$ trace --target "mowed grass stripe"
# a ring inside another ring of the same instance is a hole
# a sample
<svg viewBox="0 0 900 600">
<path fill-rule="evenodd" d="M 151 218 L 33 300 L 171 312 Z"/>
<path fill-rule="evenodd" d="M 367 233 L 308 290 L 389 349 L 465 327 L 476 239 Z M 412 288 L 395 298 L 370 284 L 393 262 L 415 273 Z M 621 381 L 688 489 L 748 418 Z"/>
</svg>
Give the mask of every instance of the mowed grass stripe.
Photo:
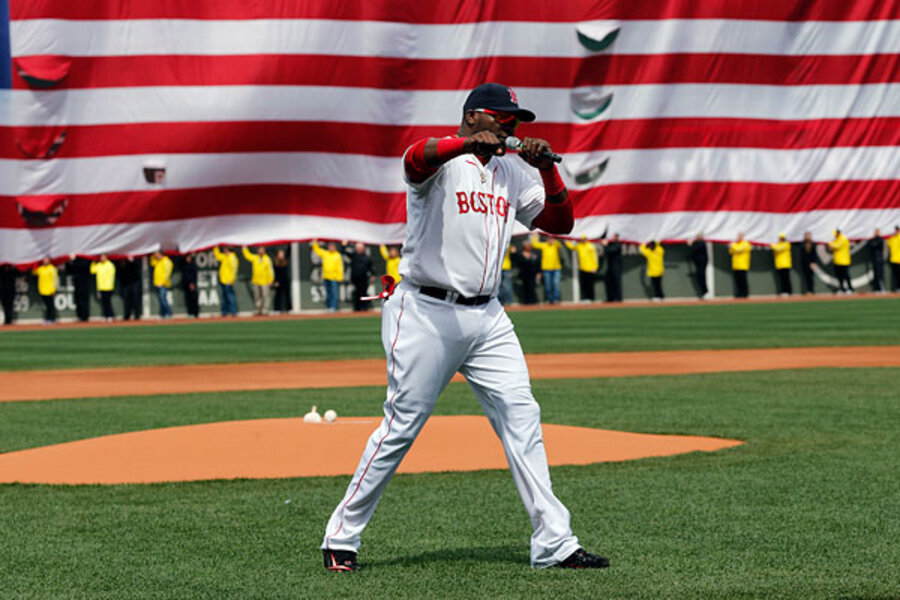
<svg viewBox="0 0 900 600">
<path fill-rule="evenodd" d="M 0 521 L 8 524 L 0 551 L 0 596 L 71 598 L 319 598 L 342 597 L 389 598 L 720 598 L 743 597 L 788 598 L 892 597 L 900 587 L 898 536 L 900 501 L 895 434 L 900 412 L 895 393 L 900 369 L 818 369 L 814 370 L 568 381 L 538 381 L 533 384 L 546 422 L 647 432 L 716 435 L 746 439 L 746 445 L 728 451 L 613 464 L 553 468 L 554 489 L 573 512 L 573 527 L 587 547 L 611 555 L 614 566 L 607 572 L 532 571 L 527 567 L 530 527 L 507 471 L 399 476 L 393 480 L 367 532 L 361 554 L 364 571 L 353 577 L 337 577 L 322 570 L 318 547 L 326 518 L 346 487 L 347 477 L 100 487 L 0 485 Z M 383 389 L 358 388 L 17 403 L 0 406 L 0 435 L 5 451 L 122 431 L 233 419 L 298 416 L 314 403 L 350 415 L 380 415 Z M 438 402 L 436 414 L 478 414 L 477 402 L 464 384 L 452 384 Z"/>
<path fill-rule="evenodd" d="M 667 306 L 645 306 L 575 310 L 547 310 L 512 312 L 511 316 L 526 353 L 541 353 L 824 346 L 881 345 L 896 344 L 900 323 L 900 297 L 889 298 L 742 304 L 738 303 Z M 0 332 L 0 370 L 21 370 L 123 366 L 283 361 L 382 357 L 379 316 L 358 318 L 288 319 L 272 321 L 237 320 L 135 327 L 104 326 L 76 328 Z"/>
</svg>

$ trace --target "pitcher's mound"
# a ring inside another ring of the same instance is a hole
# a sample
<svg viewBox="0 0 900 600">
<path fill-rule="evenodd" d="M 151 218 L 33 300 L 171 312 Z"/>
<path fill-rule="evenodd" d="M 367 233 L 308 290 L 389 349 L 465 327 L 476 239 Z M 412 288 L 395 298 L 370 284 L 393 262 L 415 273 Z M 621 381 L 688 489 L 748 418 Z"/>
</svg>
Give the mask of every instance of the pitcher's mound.
<svg viewBox="0 0 900 600">
<path fill-rule="evenodd" d="M 280 478 L 353 474 L 367 439 L 381 420 L 374 418 L 345 418 L 330 424 L 304 424 L 301 419 L 287 418 L 214 423 L 118 434 L 0 455 L 0 483 L 93 484 L 143 483 L 242 478 Z M 548 424 L 542 426 L 550 465 L 578 465 L 672 455 L 696 451 L 714 451 L 742 444 L 736 440 L 690 436 L 651 435 Z M 432 416 L 398 469 L 403 473 L 503 469 L 507 467 L 504 452 L 487 419 L 481 416 Z"/>
</svg>

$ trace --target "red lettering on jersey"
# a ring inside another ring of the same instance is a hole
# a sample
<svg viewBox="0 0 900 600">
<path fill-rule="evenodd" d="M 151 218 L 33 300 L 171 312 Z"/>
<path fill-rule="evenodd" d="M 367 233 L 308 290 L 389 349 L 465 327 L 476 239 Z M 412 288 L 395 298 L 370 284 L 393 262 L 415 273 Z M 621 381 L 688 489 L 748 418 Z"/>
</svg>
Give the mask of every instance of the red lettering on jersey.
<svg viewBox="0 0 900 600">
<path fill-rule="evenodd" d="M 456 192 L 458 209 L 459 214 L 465 214 L 471 212 L 486 214 L 495 214 L 501 217 L 506 217 L 508 213 L 509 205 L 508 201 L 502 196 L 497 196 L 489 193 L 473 191 L 469 193 L 463 192 Z"/>
<path fill-rule="evenodd" d="M 469 208 L 470 208 L 467 194 L 464 192 L 456 192 L 459 214 L 463 214 L 469 212 Z"/>
<path fill-rule="evenodd" d="M 477 192 L 473 191 L 470 194 L 469 201 L 471 208 L 473 212 L 482 212 L 480 207 L 476 200 L 476 196 Z"/>
<path fill-rule="evenodd" d="M 508 213 L 509 205 L 508 201 L 502 196 L 497 196 L 496 201 L 496 210 L 498 215 L 502 217 L 506 217 Z"/>
<path fill-rule="evenodd" d="M 478 192 L 478 198 L 481 210 L 477 212 L 488 213 L 488 206 L 485 201 L 485 193 L 481 192 Z"/>
</svg>

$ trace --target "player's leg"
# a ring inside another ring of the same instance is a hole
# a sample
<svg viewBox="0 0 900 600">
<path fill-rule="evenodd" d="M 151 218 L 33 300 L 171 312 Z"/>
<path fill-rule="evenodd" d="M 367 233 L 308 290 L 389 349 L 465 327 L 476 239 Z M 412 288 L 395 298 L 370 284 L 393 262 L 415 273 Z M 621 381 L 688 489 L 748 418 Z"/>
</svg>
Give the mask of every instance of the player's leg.
<svg viewBox="0 0 900 600">
<path fill-rule="evenodd" d="M 452 305 L 418 295 L 414 292 L 402 291 L 394 294 L 384 305 L 382 316 L 382 340 L 387 358 L 388 386 L 382 422 L 369 438 L 355 473 L 342 500 L 337 506 L 327 525 L 322 549 L 356 551 L 360 543 L 360 535 L 374 512 L 385 487 L 431 413 L 437 398 L 455 373 L 465 353 L 466 344 L 462 343 Z"/>
<path fill-rule="evenodd" d="M 532 394 L 527 367 L 519 342 L 509 318 L 498 302 L 493 302 L 481 312 L 483 338 L 474 347 L 460 370 L 467 379 L 503 445 L 512 475 L 533 527 L 531 542 L 531 562 L 533 566 L 543 567 L 559 563 L 579 548 L 578 540 L 571 532 L 569 511 L 553 493 L 542 435 L 539 407 Z"/>
</svg>

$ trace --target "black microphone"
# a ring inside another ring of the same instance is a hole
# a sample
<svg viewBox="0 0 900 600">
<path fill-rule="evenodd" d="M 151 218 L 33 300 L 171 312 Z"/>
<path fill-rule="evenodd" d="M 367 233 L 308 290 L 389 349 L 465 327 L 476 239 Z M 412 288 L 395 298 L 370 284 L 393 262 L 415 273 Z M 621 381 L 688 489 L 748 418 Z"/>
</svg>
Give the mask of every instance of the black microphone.
<svg viewBox="0 0 900 600">
<path fill-rule="evenodd" d="M 517 150 L 521 147 L 522 143 L 520 139 L 514 136 L 509 136 L 505 138 L 505 145 L 508 150 Z M 554 153 L 549 150 L 544 150 L 541 155 L 544 157 L 549 159 L 556 163 L 562 162 L 562 156 Z"/>
</svg>

